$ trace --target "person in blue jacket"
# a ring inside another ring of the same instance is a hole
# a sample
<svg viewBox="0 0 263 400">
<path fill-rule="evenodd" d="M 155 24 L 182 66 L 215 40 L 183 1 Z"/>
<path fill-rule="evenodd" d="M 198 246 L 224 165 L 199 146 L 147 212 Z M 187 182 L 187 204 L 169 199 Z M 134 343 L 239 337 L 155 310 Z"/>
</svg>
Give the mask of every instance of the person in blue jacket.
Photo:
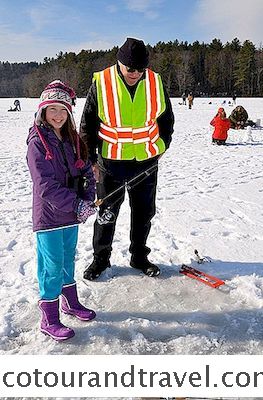
<svg viewBox="0 0 263 400">
<path fill-rule="evenodd" d="M 37 243 L 37 254 L 38 276 L 40 295 L 39 307 L 42 313 L 41 326 L 41 331 L 56 340 L 65 340 L 74 336 L 74 331 L 61 323 L 59 315 L 59 297 L 61 297 L 61 310 L 82 320 L 87 321 L 96 317 L 95 312 L 86 308 L 79 302 L 74 274 L 75 266 L 75 256 L 78 234 L 78 224 L 86 221 L 89 216 L 95 213 L 93 205 L 95 194 L 95 183 L 91 163 L 82 161 L 87 159 L 87 148 L 77 133 L 72 111 L 73 100 L 75 99 L 75 92 L 61 81 L 57 80 L 50 83 L 41 94 L 38 110 L 35 116 L 34 126 L 30 130 L 27 140 L 28 147 L 27 160 L 33 184 L 33 229 L 36 233 Z"/>
</svg>

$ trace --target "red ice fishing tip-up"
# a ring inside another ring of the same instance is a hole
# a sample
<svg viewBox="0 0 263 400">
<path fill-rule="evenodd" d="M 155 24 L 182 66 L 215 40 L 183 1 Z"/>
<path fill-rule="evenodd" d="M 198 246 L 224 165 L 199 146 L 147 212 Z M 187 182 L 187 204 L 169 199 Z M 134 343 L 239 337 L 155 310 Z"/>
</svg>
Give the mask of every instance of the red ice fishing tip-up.
<svg viewBox="0 0 263 400">
<path fill-rule="evenodd" d="M 205 272 L 196 269 L 190 266 L 183 264 L 180 269 L 179 272 L 191 278 L 198 280 L 211 287 L 216 288 L 224 284 L 226 283 L 222 280 L 218 278 L 205 273 Z"/>
</svg>

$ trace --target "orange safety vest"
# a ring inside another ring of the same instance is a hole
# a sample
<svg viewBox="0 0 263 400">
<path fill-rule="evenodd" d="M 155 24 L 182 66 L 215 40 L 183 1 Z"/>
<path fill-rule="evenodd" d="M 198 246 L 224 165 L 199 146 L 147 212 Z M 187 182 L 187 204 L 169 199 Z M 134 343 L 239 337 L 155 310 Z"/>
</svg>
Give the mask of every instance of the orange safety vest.
<svg viewBox="0 0 263 400">
<path fill-rule="evenodd" d="M 145 72 L 145 79 L 139 81 L 133 100 L 132 100 L 127 88 L 117 72 L 116 65 L 94 74 L 94 78 L 96 82 L 98 103 L 98 111 L 99 117 L 102 121 L 100 125 L 99 136 L 103 141 L 102 152 L 102 157 L 117 160 L 126 160 L 135 158 L 140 161 L 153 157 L 165 151 L 165 145 L 159 134 L 159 129 L 156 121 L 158 117 L 166 108 L 162 83 L 160 76 L 147 68 Z"/>
</svg>

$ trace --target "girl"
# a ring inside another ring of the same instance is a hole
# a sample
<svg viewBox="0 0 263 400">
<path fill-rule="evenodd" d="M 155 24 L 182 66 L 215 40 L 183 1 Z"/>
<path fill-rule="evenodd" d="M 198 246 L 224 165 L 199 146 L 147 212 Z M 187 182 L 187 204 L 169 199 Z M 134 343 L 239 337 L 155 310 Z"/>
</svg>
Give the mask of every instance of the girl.
<svg viewBox="0 0 263 400">
<path fill-rule="evenodd" d="M 37 251 L 38 277 L 40 293 L 39 307 L 42 313 L 41 331 L 56 340 L 65 340 L 74 336 L 74 331 L 61 323 L 59 317 L 59 296 L 61 296 L 61 310 L 65 313 L 86 321 L 91 320 L 96 316 L 95 312 L 86 308 L 80 304 L 77 294 L 76 283 L 74 279 L 75 259 L 78 231 L 78 224 L 86 221 L 89 216 L 95 213 L 94 207 L 92 207 L 95 194 L 95 182 L 90 162 L 86 164 L 81 160 L 87 159 L 87 149 L 77 133 L 72 111 L 72 106 L 75 100 L 75 92 L 61 81 L 57 80 L 50 83 L 41 94 L 39 107 L 35 117 L 35 122 L 29 133 L 27 141 L 28 147 L 27 160 L 33 183 L 33 229 L 36 233 L 37 241 Z"/>
<path fill-rule="evenodd" d="M 210 123 L 210 125 L 214 126 L 214 131 L 212 137 L 212 142 L 217 144 L 220 145 L 225 145 L 226 140 L 228 136 L 227 133 L 230 127 L 230 121 L 226 118 L 226 114 L 224 108 L 220 107 L 217 114 Z"/>
</svg>

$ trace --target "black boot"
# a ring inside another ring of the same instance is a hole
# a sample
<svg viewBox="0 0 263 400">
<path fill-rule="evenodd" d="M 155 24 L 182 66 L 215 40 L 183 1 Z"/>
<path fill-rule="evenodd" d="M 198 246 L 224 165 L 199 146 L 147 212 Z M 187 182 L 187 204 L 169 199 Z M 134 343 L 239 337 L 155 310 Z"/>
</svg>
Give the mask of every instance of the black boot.
<svg viewBox="0 0 263 400">
<path fill-rule="evenodd" d="M 154 277 L 159 275 L 160 274 L 160 270 L 159 267 L 149 261 L 146 257 L 142 259 L 136 259 L 132 257 L 130 263 L 131 267 L 141 270 L 144 274 L 150 277 Z"/>
<path fill-rule="evenodd" d="M 94 258 L 93 262 L 88 266 L 84 272 L 83 277 L 83 278 L 91 281 L 97 279 L 105 269 L 111 267 L 109 260 L 106 260 L 98 258 Z"/>
</svg>

